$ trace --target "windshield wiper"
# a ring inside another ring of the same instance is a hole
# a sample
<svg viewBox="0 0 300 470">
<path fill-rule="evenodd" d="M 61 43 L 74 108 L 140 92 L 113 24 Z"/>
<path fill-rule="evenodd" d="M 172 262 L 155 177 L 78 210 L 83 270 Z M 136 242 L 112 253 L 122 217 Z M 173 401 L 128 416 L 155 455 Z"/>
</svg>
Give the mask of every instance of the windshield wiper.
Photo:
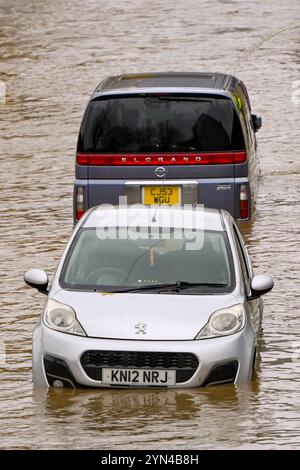
<svg viewBox="0 0 300 470">
<path fill-rule="evenodd" d="M 213 102 L 213 98 L 197 96 L 190 95 L 190 96 L 177 95 L 165 94 L 167 95 L 161 94 L 145 94 L 147 95 L 142 94 L 141 96 L 143 96 L 147 101 L 154 102 L 165 101 L 169 101 L 184 102 L 182 101 L 190 102 L 211 103 Z"/>
<path fill-rule="evenodd" d="M 147 290 L 159 290 L 157 291 L 166 290 L 173 290 L 178 292 L 183 289 L 186 289 L 199 286 L 204 287 L 213 287 L 218 288 L 223 287 L 227 287 L 227 284 L 223 283 L 199 282 L 193 283 L 186 281 L 178 281 L 175 283 L 153 284 L 149 285 L 144 285 L 139 287 L 129 288 L 118 290 L 113 291 L 114 293 L 137 292 Z"/>
<path fill-rule="evenodd" d="M 212 99 L 207 99 L 199 97 L 177 96 L 166 95 L 166 96 L 160 95 L 162 96 L 158 96 L 158 99 L 161 101 L 175 101 L 180 102 L 184 101 L 193 102 L 198 102 L 211 103 L 212 101 Z"/>
</svg>

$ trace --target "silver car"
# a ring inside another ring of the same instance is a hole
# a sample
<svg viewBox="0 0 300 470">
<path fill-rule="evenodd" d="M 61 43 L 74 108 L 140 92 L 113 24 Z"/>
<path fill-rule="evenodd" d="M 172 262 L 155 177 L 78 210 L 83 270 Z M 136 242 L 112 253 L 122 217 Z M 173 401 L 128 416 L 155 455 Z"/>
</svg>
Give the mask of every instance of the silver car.
<svg viewBox="0 0 300 470">
<path fill-rule="evenodd" d="M 48 295 L 46 306 L 33 334 L 33 378 L 36 385 L 62 387 L 197 387 L 225 383 L 243 383 L 251 378 L 263 310 L 261 295 L 273 288 L 273 279 L 265 275 L 254 275 L 248 254 L 239 231 L 232 217 L 225 210 L 178 207 L 140 207 L 120 208 L 100 206 L 87 211 L 76 226 L 59 264 L 50 289 L 47 274 L 39 269 L 32 269 L 25 274 L 25 283 Z"/>
</svg>

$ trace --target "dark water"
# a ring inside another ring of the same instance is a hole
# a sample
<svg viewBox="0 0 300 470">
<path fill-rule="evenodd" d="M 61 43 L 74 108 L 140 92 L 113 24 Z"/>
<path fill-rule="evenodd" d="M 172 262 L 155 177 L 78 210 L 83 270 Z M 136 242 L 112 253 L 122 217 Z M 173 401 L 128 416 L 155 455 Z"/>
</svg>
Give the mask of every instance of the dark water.
<svg viewBox="0 0 300 470">
<path fill-rule="evenodd" d="M 300 9 L 298 0 L 236 1 L 174 0 L 158 1 L 132 0 L 42 1 L 0 0 L 0 91 L 6 85 L 6 103 L 0 98 L 1 141 L 0 146 L 0 280 L 1 309 L 0 320 L 0 344 L 6 346 L 6 364 L 2 363 L 0 379 L 0 448 L 175 448 L 300 448 L 300 299 L 299 288 L 300 266 L 300 147 L 299 143 L 300 81 Z M 236 74 L 247 83 L 254 110 L 263 115 L 263 127 L 258 135 L 261 174 L 258 203 L 254 223 L 244 232 L 257 272 L 273 274 L 276 288 L 265 299 L 265 312 L 256 379 L 241 389 L 228 385 L 205 390 L 163 391 L 46 391 L 34 390 L 31 383 L 31 334 L 44 303 L 44 297 L 23 286 L 23 272 L 32 267 L 42 267 L 52 273 L 72 229 L 71 202 L 75 146 L 78 128 L 88 96 L 101 79 L 110 74 L 156 70 L 217 70 Z"/>
</svg>

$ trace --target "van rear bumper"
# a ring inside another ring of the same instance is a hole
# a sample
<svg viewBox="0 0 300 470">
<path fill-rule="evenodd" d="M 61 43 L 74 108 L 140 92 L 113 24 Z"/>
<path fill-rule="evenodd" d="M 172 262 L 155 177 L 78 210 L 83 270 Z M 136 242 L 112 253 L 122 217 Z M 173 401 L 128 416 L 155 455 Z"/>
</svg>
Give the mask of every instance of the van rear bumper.
<svg viewBox="0 0 300 470">
<path fill-rule="evenodd" d="M 238 178 L 209 178 L 184 180 L 182 179 L 167 179 L 163 182 L 162 180 L 108 180 L 92 179 L 88 180 L 80 179 L 76 179 L 74 187 L 74 219 L 75 221 L 76 191 L 76 187 L 83 187 L 84 197 L 84 209 L 86 210 L 91 207 L 102 204 L 108 204 L 119 205 L 119 196 L 127 196 L 127 204 L 143 203 L 143 187 L 148 185 L 155 186 L 180 186 L 181 204 L 203 204 L 207 207 L 219 208 L 227 210 L 235 219 L 239 220 L 240 200 L 240 185 L 246 185 L 249 204 L 248 220 L 250 218 L 251 210 L 251 192 L 248 178 L 244 177 Z"/>
</svg>

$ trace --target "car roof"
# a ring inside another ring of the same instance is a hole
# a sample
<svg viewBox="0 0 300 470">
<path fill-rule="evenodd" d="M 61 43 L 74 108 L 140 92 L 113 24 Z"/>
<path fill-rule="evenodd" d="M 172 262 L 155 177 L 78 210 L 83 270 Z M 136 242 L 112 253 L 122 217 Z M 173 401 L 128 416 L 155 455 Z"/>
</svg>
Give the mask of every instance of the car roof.
<svg viewBox="0 0 300 470">
<path fill-rule="evenodd" d="M 212 92 L 216 94 L 224 92 L 230 92 L 237 87 L 238 80 L 231 75 L 221 73 L 199 72 L 162 72 L 158 73 L 126 74 L 108 77 L 99 84 L 92 97 L 93 98 L 100 94 L 107 93 L 114 94 L 116 93 L 134 91 L 139 92 L 147 90 L 157 91 L 157 89 L 176 91 L 200 91 Z"/>
<path fill-rule="evenodd" d="M 207 208 L 200 205 L 196 208 L 188 207 L 157 207 L 157 208 L 138 205 L 121 208 L 117 206 L 101 205 L 90 210 L 83 219 L 80 226 L 87 227 L 109 227 L 127 226 L 136 227 L 140 226 L 147 227 L 164 227 L 193 228 L 220 231 L 225 231 L 225 225 L 223 219 L 223 212 L 218 209 Z"/>
</svg>

